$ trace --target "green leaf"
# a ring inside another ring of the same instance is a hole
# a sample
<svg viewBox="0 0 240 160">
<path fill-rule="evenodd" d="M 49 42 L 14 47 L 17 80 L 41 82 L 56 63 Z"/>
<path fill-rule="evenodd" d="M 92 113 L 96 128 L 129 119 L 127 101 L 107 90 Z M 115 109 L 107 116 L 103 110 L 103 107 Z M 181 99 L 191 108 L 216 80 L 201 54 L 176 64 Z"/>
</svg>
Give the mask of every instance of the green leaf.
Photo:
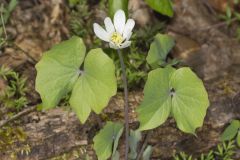
<svg viewBox="0 0 240 160">
<path fill-rule="evenodd" d="M 128 156 L 130 159 L 136 159 L 137 157 L 137 149 L 138 143 L 141 139 L 142 138 L 141 133 L 141 132 L 137 130 L 135 131 L 131 130 L 130 133 L 129 142 L 130 152 Z"/>
<path fill-rule="evenodd" d="M 240 19 L 240 13 L 236 12 L 234 12 L 234 16 L 238 19 L 239 22 Z"/>
<path fill-rule="evenodd" d="M 239 129 L 237 136 L 237 139 L 236 137 L 238 147 L 240 147 L 240 131 Z"/>
<path fill-rule="evenodd" d="M 38 104 L 36 108 L 38 108 L 36 110 L 38 111 L 42 111 L 43 109 L 43 108 L 42 104 Z"/>
<path fill-rule="evenodd" d="M 236 6 L 240 1 L 239 0 L 233 0 L 233 2 Z"/>
<path fill-rule="evenodd" d="M 107 122 L 107 123 L 101 131 L 95 136 L 93 140 L 94 142 L 94 149 L 96 152 L 97 156 L 99 160 L 104 160 L 108 159 L 111 155 L 116 155 L 117 154 L 116 149 L 117 148 L 119 139 L 122 134 L 123 130 L 123 124 L 119 123 Z"/>
<path fill-rule="evenodd" d="M 230 5 L 228 4 L 226 7 L 226 15 L 228 19 L 231 19 L 232 15 L 232 13 Z"/>
<path fill-rule="evenodd" d="M 117 88 L 117 84 L 115 74 L 115 67 L 113 61 L 100 49 L 93 49 L 87 54 L 84 64 L 84 70 L 74 86 L 70 100 L 70 104 L 82 123 L 85 122 L 90 113 L 91 109 L 98 114 L 101 112 L 104 107 L 106 107 L 111 97 L 116 94 Z"/>
<path fill-rule="evenodd" d="M 114 153 L 111 159 L 112 160 L 120 160 L 120 155 L 118 151 L 116 151 L 115 154 Z"/>
<path fill-rule="evenodd" d="M 172 98 L 172 113 L 177 123 L 178 128 L 185 132 L 190 133 L 194 133 L 196 128 L 202 126 L 204 118 L 206 114 L 206 111 L 209 105 L 208 95 L 203 84 L 202 80 L 198 78 L 194 72 L 192 72 L 190 68 L 184 67 L 185 68 L 178 69 L 171 78 L 170 85 L 175 91 L 175 92 Z"/>
<path fill-rule="evenodd" d="M 138 119 L 140 122 L 140 130 L 146 130 L 154 128 L 160 125 L 165 122 L 169 115 L 171 110 L 171 98 L 169 95 L 169 81 L 172 74 L 174 73 L 175 69 L 169 67 L 165 69 L 160 68 L 152 71 L 148 74 L 148 79 L 144 88 L 144 97 L 143 101 L 137 111 L 139 115 Z"/>
<path fill-rule="evenodd" d="M 71 7 L 77 5 L 77 2 L 78 4 L 80 0 L 68 0 L 69 4 Z"/>
<path fill-rule="evenodd" d="M 3 39 L 3 34 L 2 36 L 3 32 L 3 27 L 0 27 L 0 39 Z"/>
<path fill-rule="evenodd" d="M 152 150 L 152 146 L 148 145 L 144 152 L 143 151 L 143 155 L 142 160 L 150 160 L 153 148 Z"/>
<path fill-rule="evenodd" d="M 170 67 L 165 68 L 161 68 L 151 71 L 148 76 L 148 79 L 144 88 L 144 97 L 143 101 L 138 109 L 140 125 L 140 130 L 146 130 L 155 128 L 159 126 L 166 121 L 169 115 L 172 115 L 175 119 L 177 123 L 178 128 L 183 131 L 189 133 L 194 133 L 196 128 L 202 126 L 203 122 L 209 102 L 207 93 L 202 82 L 191 70 L 191 69 L 186 67 L 176 70 Z"/>
<path fill-rule="evenodd" d="M 18 3 L 18 0 L 11 0 L 8 6 L 8 12 L 12 12 L 14 10 Z"/>
<path fill-rule="evenodd" d="M 159 66 L 160 66 L 166 62 L 167 55 L 169 54 L 170 50 L 174 47 L 175 43 L 173 38 L 171 36 L 163 34 L 157 34 L 154 39 L 154 40 L 151 44 L 150 49 L 148 53 L 147 59 L 146 59 L 148 63 L 149 64 L 153 67 L 155 68 Z"/>
<path fill-rule="evenodd" d="M 84 64 L 84 71 L 79 70 L 84 59 L 86 49 L 81 39 L 77 37 L 70 38 L 71 39 L 61 43 L 53 47 L 52 49 L 45 53 L 40 61 L 36 66 L 37 71 L 36 86 L 36 90 L 39 92 L 43 102 L 43 109 L 48 109 L 56 106 L 63 97 L 72 90 L 72 94 L 70 98 L 70 104 L 73 109 L 79 118 L 81 122 L 85 122 L 89 115 L 91 111 L 91 109 L 97 113 L 100 113 L 104 107 L 106 107 L 110 98 L 116 94 L 117 86 L 115 74 L 115 67 L 113 61 L 100 49 L 95 49 L 90 51 L 86 57 Z"/>
<path fill-rule="evenodd" d="M 164 15 L 168 15 L 166 16 L 172 17 L 173 15 L 173 9 L 172 4 L 170 0 L 145 0 L 145 1 L 151 8 L 160 13 Z"/>
<path fill-rule="evenodd" d="M 226 128 L 220 138 L 221 138 L 222 141 L 225 141 L 232 140 L 236 135 L 237 134 L 240 127 L 240 123 L 239 120 L 233 120 L 230 125 Z"/>
<path fill-rule="evenodd" d="M 6 10 L 3 15 L 4 23 L 8 23 L 7 22 L 10 16 L 12 11 L 14 10 L 18 3 L 18 0 L 11 0 L 8 5 Z M 3 22 L 0 23 L 1 25 L 2 23 Z"/>
<path fill-rule="evenodd" d="M 84 43 L 80 38 L 76 37 L 72 37 L 71 39 L 54 46 L 53 48 L 45 53 L 44 54 L 41 60 L 37 63 L 36 68 L 37 72 L 36 83 L 36 89 L 40 95 L 43 103 L 43 109 L 47 109 L 55 107 L 59 102 L 62 97 L 72 90 L 73 86 L 79 75 L 79 68 L 82 63 L 84 59 L 86 49 Z"/>
<path fill-rule="evenodd" d="M 109 9 L 109 14 L 111 18 L 113 18 L 116 11 L 120 9 L 124 10 L 124 11 L 127 17 L 128 15 L 128 0 L 110 0 L 108 1 Z"/>
</svg>

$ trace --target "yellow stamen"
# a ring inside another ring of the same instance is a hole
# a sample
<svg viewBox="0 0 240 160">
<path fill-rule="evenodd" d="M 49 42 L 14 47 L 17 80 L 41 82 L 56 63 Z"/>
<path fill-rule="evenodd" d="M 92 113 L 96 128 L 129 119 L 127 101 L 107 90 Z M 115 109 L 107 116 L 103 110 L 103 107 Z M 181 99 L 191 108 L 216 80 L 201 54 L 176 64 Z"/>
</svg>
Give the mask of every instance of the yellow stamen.
<svg viewBox="0 0 240 160">
<path fill-rule="evenodd" d="M 123 39 L 122 35 L 118 34 L 120 33 L 114 32 L 111 37 L 111 41 L 116 45 L 119 46 L 121 45 L 124 39 Z"/>
</svg>

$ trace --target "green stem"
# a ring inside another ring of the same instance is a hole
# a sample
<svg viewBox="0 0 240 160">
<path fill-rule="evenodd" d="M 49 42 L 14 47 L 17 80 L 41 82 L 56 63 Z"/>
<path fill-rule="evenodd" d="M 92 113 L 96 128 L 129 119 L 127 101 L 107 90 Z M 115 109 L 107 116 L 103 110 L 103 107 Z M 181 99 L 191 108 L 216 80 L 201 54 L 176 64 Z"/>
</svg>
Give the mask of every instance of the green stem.
<svg viewBox="0 0 240 160">
<path fill-rule="evenodd" d="M 145 137 L 145 138 L 140 151 L 138 155 L 137 156 L 136 160 L 140 160 L 144 151 L 144 150 L 146 147 L 149 139 L 151 135 L 151 131 L 149 131 Z"/>
<path fill-rule="evenodd" d="M 125 125 L 125 160 L 129 159 L 128 158 L 129 146 L 129 117 L 128 112 L 129 108 L 128 101 L 128 88 L 127 83 L 126 68 L 124 62 L 123 57 L 120 51 L 121 50 L 116 50 L 118 51 L 118 55 L 120 60 L 122 73 L 122 77 L 124 89 L 124 109 Z"/>
<path fill-rule="evenodd" d="M 9 38 L 7 36 L 7 34 L 5 26 L 5 22 L 3 16 L 2 11 L 0 11 L 1 16 L 1 20 L 3 29 L 5 35 L 5 39 Z M 3 7 L 3 3 L 1 6 L 1 10 Z"/>
</svg>

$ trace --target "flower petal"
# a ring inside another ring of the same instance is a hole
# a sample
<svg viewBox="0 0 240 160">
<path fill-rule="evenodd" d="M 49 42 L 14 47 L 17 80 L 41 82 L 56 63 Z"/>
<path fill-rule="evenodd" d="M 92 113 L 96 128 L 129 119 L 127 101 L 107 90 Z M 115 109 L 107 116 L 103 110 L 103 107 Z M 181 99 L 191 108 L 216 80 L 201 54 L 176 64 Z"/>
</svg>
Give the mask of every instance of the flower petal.
<svg viewBox="0 0 240 160">
<path fill-rule="evenodd" d="M 122 34 L 124 30 L 126 19 L 125 14 L 123 10 L 119 10 L 115 13 L 114 18 L 114 24 L 116 31 L 120 34 Z"/>
<path fill-rule="evenodd" d="M 133 29 L 135 25 L 135 21 L 132 19 L 128 19 L 124 28 L 123 35 L 124 38 L 128 38 L 126 37 L 128 36 L 131 31 L 132 33 L 132 29 Z"/>
<path fill-rule="evenodd" d="M 109 42 L 110 38 L 109 32 L 108 34 L 99 24 L 95 23 L 93 24 L 94 32 L 98 38 L 99 38 L 107 42 Z"/>
<path fill-rule="evenodd" d="M 131 38 L 132 34 L 132 32 L 129 32 L 125 39 L 125 41 L 127 41 Z"/>
<path fill-rule="evenodd" d="M 111 19 L 108 17 L 107 16 L 104 20 L 105 27 L 108 33 L 111 34 L 116 31 L 115 30 L 115 29 Z"/>
<path fill-rule="evenodd" d="M 131 45 L 131 41 L 126 41 L 119 47 L 121 48 L 125 48 Z"/>
<path fill-rule="evenodd" d="M 114 44 L 110 42 L 109 44 L 110 48 L 117 49 L 119 49 L 118 46 L 117 46 Z"/>
</svg>

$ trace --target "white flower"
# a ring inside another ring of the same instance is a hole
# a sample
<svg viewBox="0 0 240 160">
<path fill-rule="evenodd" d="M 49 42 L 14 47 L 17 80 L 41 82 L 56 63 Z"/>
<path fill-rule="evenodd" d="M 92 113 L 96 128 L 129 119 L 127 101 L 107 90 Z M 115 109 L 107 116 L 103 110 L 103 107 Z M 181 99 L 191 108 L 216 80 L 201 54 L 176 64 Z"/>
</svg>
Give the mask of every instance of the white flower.
<svg viewBox="0 0 240 160">
<path fill-rule="evenodd" d="M 129 46 L 130 46 L 131 42 L 129 40 L 132 34 L 132 29 L 134 28 L 135 22 L 133 19 L 128 19 L 126 22 L 126 19 L 125 14 L 123 10 L 119 10 L 114 14 L 113 24 L 112 21 L 109 17 L 105 18 L 104 22 L 106 30 L 102 28 L 99 24 L 95 23 L 93 25 L 94 31 L 97 37 L 103 40 L 104 41 L 109 42 L 109 46 L 112 48 L 117 49 L 125 48 Z"/>
</svg>

